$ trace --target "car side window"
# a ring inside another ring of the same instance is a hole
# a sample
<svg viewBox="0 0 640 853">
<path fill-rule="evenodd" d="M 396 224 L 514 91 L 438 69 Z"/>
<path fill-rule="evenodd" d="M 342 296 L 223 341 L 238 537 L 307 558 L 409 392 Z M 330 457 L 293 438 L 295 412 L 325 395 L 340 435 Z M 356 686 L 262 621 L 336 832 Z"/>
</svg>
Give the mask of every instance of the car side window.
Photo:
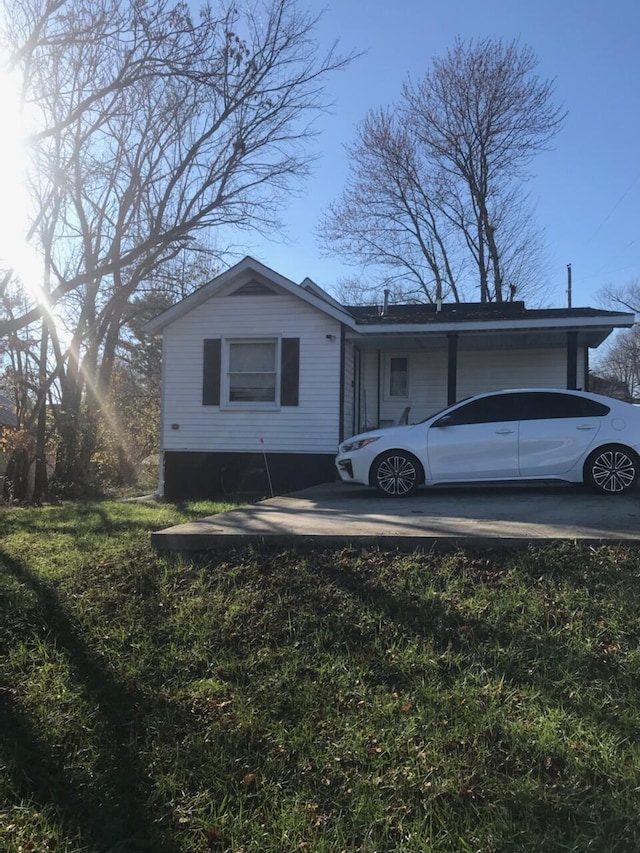
<svg viewBox="0 0 640 853">
<path fill-rule="evenodd" d="M 604 417 L 610 412 L 610 408 L 600 402 L 575 395 L 550 392 L 526 392 L 519 392 L 493 395 L 471 401 L 451 412 L 446 413 L 447 425 L 464 425 L 497 422 L 548 419 Z M 436 421 L 433 426 L 438 426 L 440 421 Z"/>
<path fill-rule="evenodd" d="M 462 425 L 520 420 L 521 411 L 520 394 L 499 394 L 474 400 L 449 413 L 448 423 L 452 425 Z"/>
<path fill-rule="evenodd" d="M 609 407 L 599 402 L 575 395 L 559 393 L 543 392 L 534 392 L 525 395 L 527 399 L 526 404 L 527 413 L 525 417 L 530 420 L 544 419 L 604 417 L 610 412 Z"/>
</svg>

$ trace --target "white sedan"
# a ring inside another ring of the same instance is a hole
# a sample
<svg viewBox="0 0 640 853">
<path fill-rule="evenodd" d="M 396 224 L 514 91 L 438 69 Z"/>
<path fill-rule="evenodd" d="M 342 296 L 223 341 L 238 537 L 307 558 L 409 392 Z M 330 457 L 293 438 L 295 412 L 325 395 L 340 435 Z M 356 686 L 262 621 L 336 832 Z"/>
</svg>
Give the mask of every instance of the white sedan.
<svg viewBox="0 0 640 853">
<path fill-rule="evenodd" d="M 422 485 L 485 482 L 556 480 L 587 484 L 605 494 L 621 494 L 635 486 L 640 470 L 640 409 L 622 401 L 585 392 L 550 389 L 518 389 L 483 394 L 461 401 L 419 423 L 376 430 L 356 435 L 340 444 L 336 465 L 342 481 L 375 486 L 379 492 L 391 498 L 412 495 Z"/>
</svg>

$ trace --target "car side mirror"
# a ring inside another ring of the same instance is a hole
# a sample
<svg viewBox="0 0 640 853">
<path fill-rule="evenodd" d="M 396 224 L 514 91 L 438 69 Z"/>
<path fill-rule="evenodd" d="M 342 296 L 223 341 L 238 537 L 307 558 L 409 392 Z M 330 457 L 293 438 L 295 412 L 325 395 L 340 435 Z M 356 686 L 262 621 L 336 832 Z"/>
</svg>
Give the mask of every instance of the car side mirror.
<svg viewBox="0 0 640 853">
<path fill-rule="evenodd" d="M 448 414 L 443 416 L 436 421 L 432 426 L 437 427 L 445 427 L 453 425 L 454 419 L 452 415 Z"/>
</svg>

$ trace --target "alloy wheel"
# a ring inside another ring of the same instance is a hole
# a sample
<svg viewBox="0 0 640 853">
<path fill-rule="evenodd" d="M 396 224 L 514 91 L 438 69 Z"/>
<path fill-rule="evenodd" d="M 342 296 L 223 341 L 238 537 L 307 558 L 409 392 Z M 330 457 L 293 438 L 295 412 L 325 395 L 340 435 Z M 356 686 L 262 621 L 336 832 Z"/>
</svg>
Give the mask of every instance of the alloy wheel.
<svg viewBox="0 0 640 853">
<path fill-rule="evenodd" d="M 416 489 L 418 482 L 418 471 L 413 461 L 406 456 L 397 454 L 390 454 L 381 460 L 376 471 L 376 482 L 380 490 L 390 496 L 398 497 L 407 495 Z"/>
<path fill-rule="evenodd" d="M 625 452 L 619 449 L 608 449 L 596 456 L 593 460 L 590 471 L 593 482 L 600 490 L 609 493 L 616 493 L 623 492 L 634 484 L 637 474 L 636 464 L 632 458 Z"/>
</svg>

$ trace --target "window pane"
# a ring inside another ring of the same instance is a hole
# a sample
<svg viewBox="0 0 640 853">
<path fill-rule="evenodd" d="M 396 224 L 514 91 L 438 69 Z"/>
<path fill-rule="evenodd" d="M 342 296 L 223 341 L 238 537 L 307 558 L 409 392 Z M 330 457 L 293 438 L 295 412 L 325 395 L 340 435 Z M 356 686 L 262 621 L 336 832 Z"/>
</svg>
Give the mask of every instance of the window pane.
<svg viewBox="0 0 640 853">
<path fill-rule="evenodd" d="M 607 406 L 599 402 L 568 394 L 544 392 L 533 392 L 528 395 L 528 419 L 604 417 L 611 410 Z"/>
<path fill-rule="evenodd" d="M 465 424 L 499 422 L 519 420 L 522 414 L 521 403 L 522 394 L 502 394 L 483 398 L 469 403 L 452 413 L 453 423 L 460 425 Z"/>
<path fill-rule="evenodd" d="M 275 371 L 276 342 L 236 342 L 230 344 L 229 357 L 229 368 L 231 372 L 244 372 Z"/>
<path fill-rule="evenodd" d="M 577 396 L 555 392 L 518 392 L 491 396 L 470 402 L 452 413 L 453 424 L 464 424 L 558 418 L 604 417 L 610 410 L 606 405 Z"/>
<path fill-rule="evenodd" d="M 275 402 L 276 380 L 275 373 L 243 373 L 241 374 L 230 374 L 229 400 L 236 402 Z"/>
<path fill-rule="evenodd" d="M 405 357 L 391 357 L 389 360 L 389 395 L 393 397 L 408 397 L 408 359 Z"/>
<path fill-rule="evenodd" d="M 263 402 L 272 403 L 276 402 L 277 369 L 276 371 L 277 342 L 273 340 L 257 341 L 233 341 L 229 343 L 229 391 L 228 398 L 229 402 Z"/>
</svg>

